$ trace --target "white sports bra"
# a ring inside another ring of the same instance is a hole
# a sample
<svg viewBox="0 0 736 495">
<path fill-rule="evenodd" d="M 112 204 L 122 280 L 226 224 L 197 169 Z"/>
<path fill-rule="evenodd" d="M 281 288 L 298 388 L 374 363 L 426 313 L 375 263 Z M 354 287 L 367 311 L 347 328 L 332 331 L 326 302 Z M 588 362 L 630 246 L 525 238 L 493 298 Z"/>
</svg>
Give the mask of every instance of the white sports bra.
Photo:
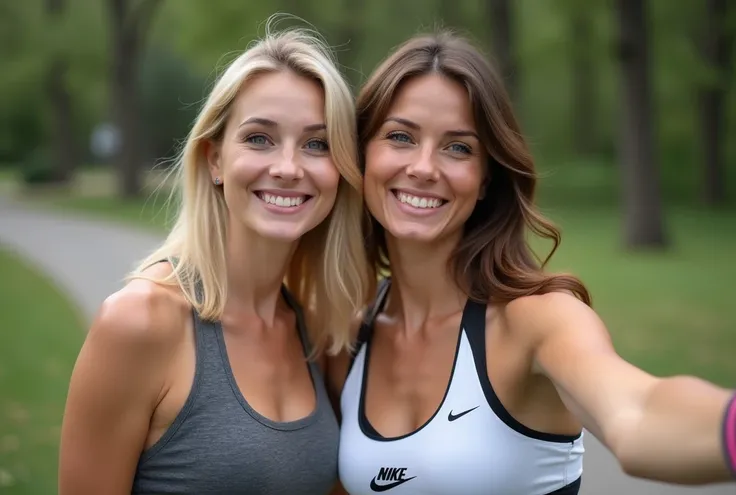
<svg viewBox="0 0 736 495">
<path fill-rule="evenodd" d="M 381 287 L 373 310 L 361 329 L 361 339 L 341 396 L 342 425 L 339 452 L 339 474 L 342 485 L 350 495 L 371 495 L 385 491 L 392 495 L 577 495 L 581 483 L 583 452 L 582 433 L 576 436 L 559 435 L 534 431 L 516 421 L 505 409 L 494 392 L 486 371 L 485 332 L 486 305 L 468 301 L 464 310 L 450 380 L 441 404 L 432 417 L 416 431 L 399 437 L 384 438 L 369 424 L 364 407 L 366 381 L 373 321 L 382 308 L 390 284 L 386 281 Z"/>
</svg>

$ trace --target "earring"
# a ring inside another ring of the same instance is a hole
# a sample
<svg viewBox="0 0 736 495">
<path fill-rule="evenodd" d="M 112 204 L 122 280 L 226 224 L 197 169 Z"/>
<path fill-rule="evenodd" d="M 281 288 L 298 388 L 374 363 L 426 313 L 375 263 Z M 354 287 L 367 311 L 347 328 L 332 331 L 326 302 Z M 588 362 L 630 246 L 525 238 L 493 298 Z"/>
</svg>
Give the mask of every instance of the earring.
<svg viewBox="0 0 736 495">
<path fill-rule="evenodd" d="M 221 181 L 219 177 L 216 177 L 214 180 L 214 184 L 216 185 L 220 185 L 221 183 Z"/>
</svg>

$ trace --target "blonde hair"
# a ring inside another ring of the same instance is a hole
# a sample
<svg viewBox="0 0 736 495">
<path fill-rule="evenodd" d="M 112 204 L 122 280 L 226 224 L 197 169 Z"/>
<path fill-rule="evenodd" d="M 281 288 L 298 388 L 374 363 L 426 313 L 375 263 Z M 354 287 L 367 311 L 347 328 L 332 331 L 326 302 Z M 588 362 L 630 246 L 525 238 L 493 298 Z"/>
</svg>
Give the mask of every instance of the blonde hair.
<svg viewBox="0 0 736 495">
<path fill-rule="evenodd" d="M 202 146 L 203 141 L 220 139 L 229 116 L 232 102 L 246 82 L 259 74 L 288 70 L 319 82 L 324 91 L 327 134 L 332 159 L 341 176 L 334 208 L 325 221 L 302 237 L 288 269 L 285 284 L 304 309 L 312 346 L 315 352 L 326 350 L 333 354 L 350 347 L 350 323 L 367 301 L 376 284 L 368 268 L 361 227 L 363 211 L 362 176 L 359 169 L 353 97 L 326 44 L 311 31 L 293 28 L 274 33 L 270 30 L 271 18 L 265 35 L 236 58 L 216 81 L 193 126 L 175 164 L 176 182 L 172 193 L 179 193 L 180 202 L 176 221 L 165 242 L 140 263 L 128 278 L 142 278 L 161 283 L 178 284 L 187 299 L 203 319 L 212 321 L 221 319 L 227 297 L 225 255 L 225 243 L 227 232 L 227 208 L 221 192 L 212 185 Z M 154 279 L 144 272 L 153 262 L 176 258 L 171 275 L 164 279 Z"/>
</svg>

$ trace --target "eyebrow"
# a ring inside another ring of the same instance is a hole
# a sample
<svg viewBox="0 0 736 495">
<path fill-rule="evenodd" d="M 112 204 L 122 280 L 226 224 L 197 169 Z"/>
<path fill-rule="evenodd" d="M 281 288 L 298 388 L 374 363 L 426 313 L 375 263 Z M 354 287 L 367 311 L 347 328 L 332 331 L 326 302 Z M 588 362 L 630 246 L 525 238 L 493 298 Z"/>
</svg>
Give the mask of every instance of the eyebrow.
<svg viewBox="0 0 736 495">
<path fill-rule="evenodd" d="M 251 117 L 242 122 L 239 127 L 251 124 L 257 124 L 262 125 L 268 127 L 278 127 L 277 122 L 269 119 L 258 117 Z M 318 131 L 326 129 L 326 124 L 321 123 L 307 125 L 302 129 L 306 132 L 311 132 Z"/>
<path fill-rule="evenodd" d="M 389 117 L 385 119 L 384 123 L 387 122 L 392 121 L 412 129 L 417 130 L 421 130 L 421 126 L 414 122 L 410 120 L 399 117 Z M 477 133 L 471 130 L 459 129 L 455 130 L 450 130 L 445 133 L 446 135 L 454 137 L 472 137 L 480 141 L 480 139 Z"/>
<path fill-rule="evenodd" d="M 392 121 L 413 129 L 418 130 L 422 129 L 419 125 L 409 120 L 403 118 L 397 117 L 389 117 L 385 119 L 385 121 L 386 122 Z"/>
</svg>

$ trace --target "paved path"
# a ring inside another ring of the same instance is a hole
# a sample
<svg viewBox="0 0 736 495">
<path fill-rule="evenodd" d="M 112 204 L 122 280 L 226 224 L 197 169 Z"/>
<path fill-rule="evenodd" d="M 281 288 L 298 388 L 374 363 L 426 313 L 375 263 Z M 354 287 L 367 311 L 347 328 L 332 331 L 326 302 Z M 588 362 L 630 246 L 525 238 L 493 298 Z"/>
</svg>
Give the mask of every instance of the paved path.
<svg viewBox="0 0 736 495">
<path fill-rule="evenodd" d="M 63 217 L 59 214 L 24 207 L 0 197 L 0 244 L 10 247 L 39 265 L 46 271 L 77 300 L 89 318 L 93 315 L 104 298 L 121 286 L 121 279 L 132 266 L 161 240 L 156 236 L 120 226 L 86 219 Z M 736 495 L 736 485 L 721 485 L 704 488 L 686 488 L 632 479 L 621 472 L 614 458 L 588 433 L 585 441 L 586 451 L 582 495 Z"/>
<path fill-rule="evenodd" d="M 0 245 L 7 246 L 37 264 L 76 300 L 85 314 L 91 319 L 106 296 L 122 286 L 122 279 L 135 264 L 160 242 L 159 237 L 134 229 L 95 220 L 74 218 L 40 209 L 25 207 L 0 196 Z"/>
</svg>

